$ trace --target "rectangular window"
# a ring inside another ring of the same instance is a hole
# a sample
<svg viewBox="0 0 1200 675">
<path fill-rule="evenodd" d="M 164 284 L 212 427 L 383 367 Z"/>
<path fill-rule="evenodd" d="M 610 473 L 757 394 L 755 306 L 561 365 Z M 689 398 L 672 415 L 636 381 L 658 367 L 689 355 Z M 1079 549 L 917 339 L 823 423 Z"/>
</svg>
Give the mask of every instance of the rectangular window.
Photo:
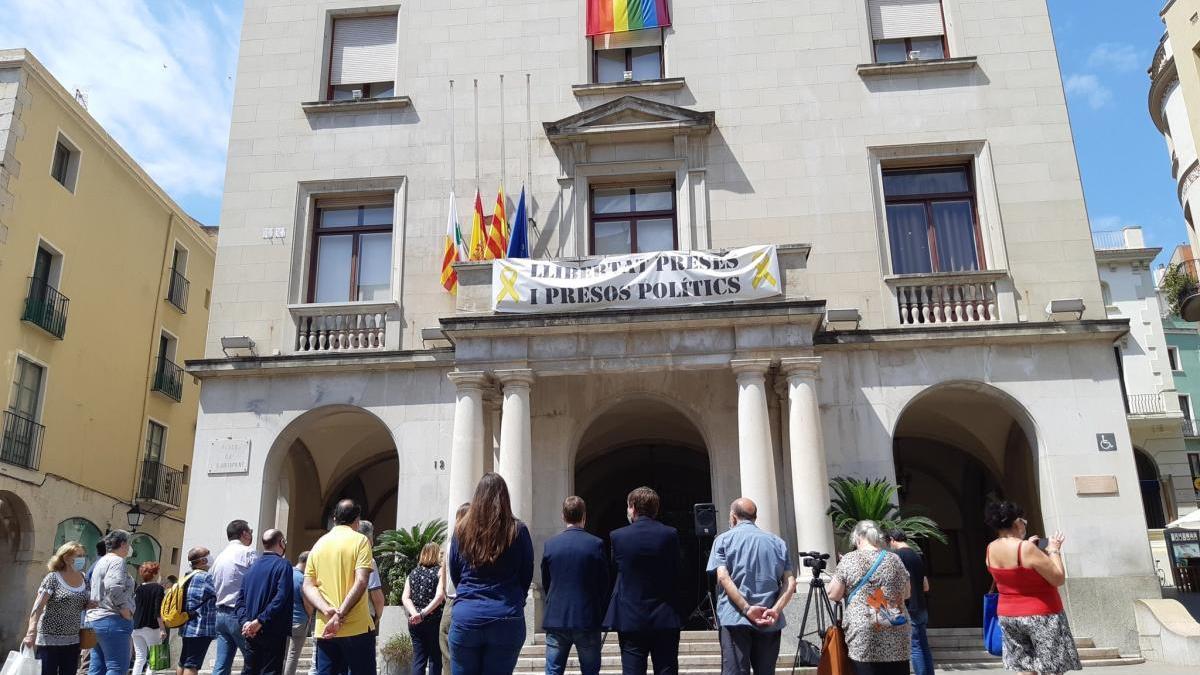
<svg viewBox="0 0 1200 675">
<path fill-rule="evenodd" d="M 144 459 L 148 462 L 162 462 L 166 428 L 162 425 L 150 420 L 148 427 L 148 432 Z"/>
<path fill-rule="evenodd" d="M 1188 457 L 1195 495 L 1198 501 L 1200 501 L 1200 453 L 1189 453 Z"/>
<path fill-rule="evenodd" d="M 1169 346 L 1167 349 L 1168 358 L 1171 370 L 1175 372 L 1181 372 L 1183 369 L 1181 364 L 1179 347 Z"/>
<path fill-rule="evenodd" d="M 647 185 L 611 187 L 602 186 L 594 187 L 591 192 L 591 216 L 592 234 L 591 249 L 593 255 L 614 255 L 671 250 L 677 248 L 675 187 L 673 182 Z"/>
<path fill-rule="evenodd" d="M 592 37 L 593 55 L 593 83 L 614 83 L 626 81 L 640 81 L 660 79 L 664 77 L 662 39 L 662 28 L 655 28 L 646 30 L 622 32 L 596 36 Z"/>
<path fill-rule="evenodd" d="M 334 202 L 317 204 L 309 301 L 316 303 L 341 303 L 355 301 L 382 301 L 391 298 L 393 204 L 389 200 L 348 206 Z"/>
<path fill-rule="evenodd" d="M 50 174 L 52 178 L 68 190 L 74 193 L 78 171 L 80 155 L 79 150 L 68 140 L 60 134 L 57 139 L 53 151 Z"/>
<path fill-rule="evenodd" d="M 10 395 L 9 410 L 31 421 L 38 421 L 40 414 L 40 405 L 45 376 L 45 368 L 23 357 L 18 357 L 16 361 L 12 391 Z"/>
<path fill-rule="evenodd" d="M 342 17 L 333 19 L 330 45 L 327 99 L 332 100 L 347 100 L 391 97 L 395 95 L 395 76 L 397 69 L 397 15 L 392 14 L 362 17 Z"/>
<path fill-rule="evenodd" d="M 170 279 L 168 289 L 167 300 L 182 312 L 187 312 L 187 301 L 190 291 L 190 282 L 186 276 L 188 251 L 176 242 L 172 257 Z"/>
<path fill-rule="evenodd" d="M 936 168 L 883 170 L 883 182 L 893 273 L 904 274 L 971 271 L 980 269 L 983 253 L 975 207 L 975 195 L 970 166 Z"/>
<path fill-rule="evenodd" d="M 916 60 L 945 59 L 948 55 L 943 10 L 941 0 L 869 0 L 869 12 L 876 63 L 894 63 Z"/>
<path fill-rule="evenodd" d="M 1180 408 L 1185 419 L 1193 419 L 1193 416 L 1190 399 L 1190 395 L 1180 394 L 1178 397 Z"/>
</svg>

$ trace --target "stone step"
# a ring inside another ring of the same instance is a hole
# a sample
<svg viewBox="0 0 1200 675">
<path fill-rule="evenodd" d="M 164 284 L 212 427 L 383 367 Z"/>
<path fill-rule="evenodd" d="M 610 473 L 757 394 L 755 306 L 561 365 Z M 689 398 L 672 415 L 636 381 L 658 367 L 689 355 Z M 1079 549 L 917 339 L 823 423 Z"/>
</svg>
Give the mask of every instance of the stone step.
<svg viewBox="0 0 1200 675">
<path fill-rule="evenodd" d="M 985 662 L 995 660 L 999 661 L 1001 657 L 993 657 L 986 651 L 981 649 L 973 650 L 948 650 L 934 653 L 934 663 Z M 1077 650 L 1082 661 L 1117 659 L 1122 657 L 1117 649 L 1109 648 L 1082 648 Z"/>
</svg>

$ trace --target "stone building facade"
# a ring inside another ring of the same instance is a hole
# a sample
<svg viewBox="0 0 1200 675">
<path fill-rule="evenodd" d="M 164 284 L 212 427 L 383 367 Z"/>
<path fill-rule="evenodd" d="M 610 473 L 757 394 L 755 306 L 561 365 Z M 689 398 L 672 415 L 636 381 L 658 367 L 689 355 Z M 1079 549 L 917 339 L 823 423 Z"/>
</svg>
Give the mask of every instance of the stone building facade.
<svg viewBox="0 0 1200 675">
<path fill-rule="evenodd" d="M 622 523 L 624 492 L 644 482 L 663 492 L 666 520 L 685 530 L 685 553 L 695 562 L 703 543 L 690 534 L 692 504 L 752 496 L 764 521 L 799 550 L 834 547 L 826 513 L 830 476 L 880 477 L 898 482 L 904 504 L 929 511 L 950 534 L 950 545 L 929 551 L 943 602 L 933 614 L 942 626 L 978 625 L 978 598 L 987 590 L 981 510 L 987 498 L 1004 496 L 1025 503 L 1035 530 L 1069 532 L 1067 598 L 1076 631 L 1128 653 L 1137 650 L 1131 599 L 1158 596 L 1113 347 L 1128 322 L 1106 319 L 1050 23 L 1042 0 L 674 1 L 670 27 L 648 34 L 587 38 L 582 2 L 396 4 L 374 0 L 250 0 L 246 3 L 207 356 L 188 365 L 204 381 L 192 493 L 185 543 L 217 546 L 230 518 L 285 527 L 296 551 L 322 533 L 332 501 L 351 495 L 382 528 L 445 517 L 488 468 L 504 474 L 538 545 L 559 529 L 559 504 L 569 493 L 585 496 L 599 534 Z M 667 248 L 688 252 L 776 244 L 782 295 L 761 302 L 540 314 L 493 314 L 490 263 L 459 262 L 457 296 L 438 283 L 450 192 L 467 225 L 474 191 L 489 205 L 501 181 L 511 196 L 524 185 L 530 197 L 532 258 L 593 260 L 596 255 Z"/>
</svg>

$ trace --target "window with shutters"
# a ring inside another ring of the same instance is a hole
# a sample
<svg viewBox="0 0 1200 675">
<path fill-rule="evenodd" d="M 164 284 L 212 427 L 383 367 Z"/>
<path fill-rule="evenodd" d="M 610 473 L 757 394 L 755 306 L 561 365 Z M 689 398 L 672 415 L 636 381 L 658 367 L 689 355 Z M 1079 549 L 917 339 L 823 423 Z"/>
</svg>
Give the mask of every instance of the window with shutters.
<svg viewBox="0 0 1200 675">
<path fill-rule="evenodd" d="M 394 97 L 395 93 L 395 79 L 397 68 L 397 15 L 382 15 L 334 17 L 330 45 L 327 100 L 350 100 Z"/>
<path fill-rule="evenodd" d="M 592 83 L 616 83 L 628 81 L 644 81 L 664 78 L 662 28 L 597 35 L 591 38 L 593 51 Z"/>
<path fill-rule="evenodd" d="M 896 63 L 908 61 L 943 59 L 949 57 L 942 0 L 868 0 L 868 4 L 875 58 L 876 63 Z"/>
</svg>

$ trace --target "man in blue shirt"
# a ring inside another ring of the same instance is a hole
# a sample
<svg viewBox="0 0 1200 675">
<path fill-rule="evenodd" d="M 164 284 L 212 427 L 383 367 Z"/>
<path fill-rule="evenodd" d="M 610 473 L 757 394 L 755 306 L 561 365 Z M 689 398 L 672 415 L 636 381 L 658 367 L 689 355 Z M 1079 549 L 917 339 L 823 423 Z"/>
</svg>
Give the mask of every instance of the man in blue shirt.
<svg viewBox="0 0 1200 675">
<path fill-rule="evenodd" d="M 730 529 L 715 538 L 707 568 L 710 573 L 716 572 L 721 591 L 717 609 L 722 659 L 722 675 L 749 675 L 752 669 L 755 675 L 774 673 L 780 648 L 781 633 L 786 624 L 782 611 L 794 595 L 796 586 L 791 560 L 785 542 L 777 536 L 759 529 L 756 524 L 757 508 L 752 500 L 742 497 L 731 503 Z"/>
<path fill-rule="evenodd" d="M 184 584 L 184 611 L 188 613 L 189 619 L 180 630 L 182 645 L 179 662 L 179 675 L 196 675 L 202 666 L 209 647 L 216 634 L 216 591 L 209 571 L 210 553 L 208 549 L 203 547 L 193 547 L 188 554 L 188 559 L 192 572 L 180 582 Z"/>
<path fill-rule="evenodd" d="M 307 639 L 313 609 L 303 594 L 303 583 L 305 570 L 309 552 L 304 550 L 298 557 L 292 573 L 293 591 L 292 629 L 284 669 L 285 675 L 295 675 L 302 650 Z"/>
<path fill-rule="evenodd" d="M 564 502 L 562 511 L 566 529 L 545 542 L 541 562 L 541 583 L 546 596 L 543 627 L 546 633 L 546 675 L 562 675 L 565 670 L 572 644 L 576 646 L 582 675 L 598 675 L 601 665 L 601 623 L 608 591 L 608 564 L 603 541 L 585 531 L 586 507 L 584 500 L 577 496 L 570 496 Z"/>
<path fill-rule="evenodd" d="M 291 633 L 294 592 L 294 580 L 291 566 L 283 556 L 286 550 L 286 543 L 282 531 L 270 529 L 262 534 L 263 555 L 254 562 L 245 574 L 235 608 L 237 620 L 247 644 L 244 675 L 282 675 L 286 645 Z"/>
</svg>

